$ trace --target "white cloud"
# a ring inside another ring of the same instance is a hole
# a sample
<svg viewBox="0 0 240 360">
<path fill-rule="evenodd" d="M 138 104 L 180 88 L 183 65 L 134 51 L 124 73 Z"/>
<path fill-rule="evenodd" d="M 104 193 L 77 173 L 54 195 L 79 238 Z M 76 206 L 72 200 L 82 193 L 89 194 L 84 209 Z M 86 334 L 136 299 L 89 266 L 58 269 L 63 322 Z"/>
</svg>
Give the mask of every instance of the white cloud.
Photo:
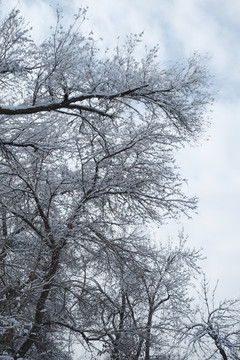
<svg viewBox="0 0 240 360">
<path fill-rule="evenodd" d="M 240 129 L 240 123 L 237 114 L 240 114 L 240 105 L 230 100 L 220 103 L 216 103 L 214 107 L 212 126 L 209 132 L 210 138 L 208 142 L 203 143 L 202 147 L 186 149 L 178 155 L 179 161 L 181 165 L 183 175 L 189 179 L 189 191 L 191 194 L 195 193 L 199 198 L 199 204 L 198 215 L 193 217 L 192 221 L 181 220 L 189 237 L 190 243 L 198 247 L 204 247 L 204 253 L 208 258 L 204 266 L 207 275 L 214 281 L 220 278 L 219 293 L 222 297 L 234 296 L 236 297 L 240 296 L 239 288 L 235 284 L 239 283 L 240 278 L 239 267 L 240 241 L 239 243 L 239 217 L 240 195 L 239 187 L 240 181 L 240 163 L 239 159 L 240 147 L 239 139 Z M 172 224 L 171 223 L 165 231 L 171 232 Z"/>
</svg>

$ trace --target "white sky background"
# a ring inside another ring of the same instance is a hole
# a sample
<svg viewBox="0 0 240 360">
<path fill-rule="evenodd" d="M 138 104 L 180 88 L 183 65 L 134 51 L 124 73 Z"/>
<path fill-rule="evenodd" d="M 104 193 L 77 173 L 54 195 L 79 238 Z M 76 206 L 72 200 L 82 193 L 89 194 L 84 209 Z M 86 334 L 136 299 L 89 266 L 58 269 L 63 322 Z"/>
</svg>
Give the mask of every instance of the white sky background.
<svg viewBox="0 0 240 360">
<path fill-rule="evenodd" d="M 184 227 L 185 231 L 189 236 L 189 245 L 197 248 L 203 247 L 203 253 L 207 258 L 202 265 L 213 286 L 219 278 L 218 295 L 224 298 L 240 297 L 240 243 L 239 239 L 240 207 L 240 105 L 240 0 L 234 0 L 64 0 L 58 2 L 63 9 L 66 17 L 66 23 L 70 23 L 73 15 L 80 6 L 89 6 L 88 15 L 89 20 L 84 26 L 85 31 L 93 30 L 96 38 L 102 37 L 107 47 L 114 47 L 118 36 L 122 39 L 131 32 L 136 33 L 144 32 L 143 42 L 149 46 L 160 45 L 160 60 L 163 66 L 191 55 L 194 51 L 210 57 L 209 64 L 210 71 L 215 77 L 213 81 L 217 93 L 213 111 L 210 115 L 212 125 L 207 134 L 209 141 L 201 141 L 201 147 L 187 148 L 177 155 L 182 175 L 188 179 L 188 186 L 186 191 L 199 197 L 199 204 L 198 215 L 194 215 L 192 220 L 183 219 L 177 224 L 172 222 L 166 226 L 160 229 L 160 236 L 165 238 L 169 235 L 175 237 L 179 228 Z M 38 41 L 43 40 L 50 27 L 55 20 L 55 15 L 47 0 L 2 0 L 2 15 L 15 6 L 21 9 L 24 16 L 34 27 L 33 34 Z M 52 5 L 56 5 L 57 1 L 49 1 Z"/>
</svg>

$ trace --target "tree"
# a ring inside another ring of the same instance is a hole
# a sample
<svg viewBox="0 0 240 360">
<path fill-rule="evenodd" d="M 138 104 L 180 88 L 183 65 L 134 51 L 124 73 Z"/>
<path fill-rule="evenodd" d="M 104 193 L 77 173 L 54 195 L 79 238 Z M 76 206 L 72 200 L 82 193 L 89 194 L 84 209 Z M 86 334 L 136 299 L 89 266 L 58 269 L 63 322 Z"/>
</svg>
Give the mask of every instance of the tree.
<svg viewBox="0 0 240 360">
<path fill-rule="evenodd" d="M 90 281 L 95 286 L 95 290 L 89 292 L 87 303 L 96 308 L 95 312 L 84 309 L 79 309 L 78 314 L 82 312 L 95 315 L 90 326 L 86 326 L 85 336 L 88 341 L 96 341 L 103 343 L 102 354 L 109 353 L 109 359 L 121 360 L 119 359 L 137 360 L 141 359 L 148 360 L 152 359 L 153 354 L 161 354 L 162 358 L 166 357 L 170 358 L 174 351 L 174 336 L 180 329 L 179 325 L 184 312 L 188 312 L 191 301 L 188 296 L 188 288 L 191 283 L 191 279 L 198 270 L 197 263 L 200 257 L 199 252 L 188 249 L 181 234 L 179 245 L 174 247 L 170 244 L 160 246 L 157 250 L 146 245 L 137 251 L 143 256 L 136 259 L 125 261 L 110 265 L 111 270 L 102 274 L 99 281 L 97 276 L 89 277 L 86 282 Z M 179 350 L 181 345 L 175 343 Z"/>
<path fill-rule="evenodd" d="M 211 100 L 208 90 L 208 75 L 199 58 L 195 55 L 184 64 L 179 64 L 167 70 L 162 70 L 156 61 L 157 49 L 147 50 L 145 56 L 139 61 L 134 58 L 134 51 L 141 38 L 131 35 L 121 49 L 117 47 L 112 54 L 100 54 L 92 37 L 86 37 L 78 31 L 78 25 L 84 17 L 85 11 L 81 9 L 71 27 L 65 31 L 61 23 L 61 12 L 57 13 L 57 24 L 51 36 L 39 46 L 33 43 L 19 11 L 13 10 L 3 23 L 0 30 L 0 121 L 1 135 L 0 186 L 1 220 L 2 224 L 0 261 L 1 271 L 1 292 L 0 315 L 2 340 L 0 347 L 1 354 L 11 356 L 15 359 L 24 358 L 37 359 L 46 355 L 50 359 L 69 358 L 61 349 L 58 340 L 69 342 L 68 332 L 78 334 L 86 341 L 85 332 L 67 326 L 69 320 L 75 317 L 76 302 L 83 307 L 85 293 L 89 292 L 84 281 L 87 269 L 94 274 L 100 254 L 106 264 L 111 257 L 116 260 L 129 254 L 129 235 L 133 228 L 150 220 L 162 223 L 166 217 L 174 217 L 196 209 L 196 199 L 186 197 L 181 190 L 183 182 L 174 163 L 174 150 L 199 137 L 203 128 L 205 110 Z"/>
<path fill-rule="evenodd" d="M 190 337 L 189 344 L 189 351 L 197 354 L 201 359 L 203 355 L 207 359 L 219 359 L 219 354 L 223 360 L 240 360 L 240 347 L 239 343 L 240 335 L 240 317 L 239 319 L 240 302 L 238 299 L 234 300 L 228 300 L 226 299 L 216 304 L 215 297 L 216 287 L 210 299 L 209 294 L 209 288 L 205 278 L 203 279 L 201 299 L 203 307 L 198 306 L 193 313 L 193 316 L 188 319 L 188 324 L 186 324 L 186 330 L 185 335 Z"/>
</svg>

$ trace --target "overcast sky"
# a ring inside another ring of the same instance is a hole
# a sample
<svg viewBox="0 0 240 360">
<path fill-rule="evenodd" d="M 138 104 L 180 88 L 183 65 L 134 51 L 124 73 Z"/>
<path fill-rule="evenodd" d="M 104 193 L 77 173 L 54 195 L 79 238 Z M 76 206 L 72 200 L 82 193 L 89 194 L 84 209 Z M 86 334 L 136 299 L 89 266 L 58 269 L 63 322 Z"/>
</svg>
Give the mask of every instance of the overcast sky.
<svg viewBox="0 0 240 360">
<path fill-rule="evenodd" d="M 177 231 L 183 225 L 189 237 L 189 244 L 197 248 L 203 247 L 203 253 L 207 257 L 202 266 L 213 285 L 219 278 L 219 287 L 218 292 L 221 297 L 240 297 L 240 246 L 239 235 L 240 213 L 240 104 L 239 100 L 240 88 L 240 0 L 234 0 L 64 0 L 58 2 L 63 8 L 66 18 L 66 23 L 71 21 L 73 15 L 80 6 L 88 6 L 88 23 L 84 25 L 84 31 L 93 30 L 96 38 L 104 38 L 103 44 L 110 47 L 116 45 L 116 37 L 122 38 L 129 33 L 139 33 L 144 31 L 143 41 L 149 46 L 160 45 L 159 57 L 163 65 L 180 60 L 191 55 L 195 51 L 209 57 L 208 65 L 214 77 L 213 81 L 216 92 L 215 103 L 210 114 L 212 126 L 207 131 L 208 141 L 202 141 L 199 147 L 185 149 L 177 155 L 182 174 L 188 179 L 188 193 L 199 196 L 199 205 L 198 214 L 190 220 L 183 219 L 178 224 L 172 223 L 160 230 L 161 237 L 175 236 Z M 57 1 L 30 0 L 2 0 L 2 15 L 12 7 L 16 5 L 20 8 L 24 16 L 34 26 L 33 35 L 38 41 L 42 40 L 47 33 L 55 17 L 53 9 L 48 4 L 56 5 Z"/>
</svg>

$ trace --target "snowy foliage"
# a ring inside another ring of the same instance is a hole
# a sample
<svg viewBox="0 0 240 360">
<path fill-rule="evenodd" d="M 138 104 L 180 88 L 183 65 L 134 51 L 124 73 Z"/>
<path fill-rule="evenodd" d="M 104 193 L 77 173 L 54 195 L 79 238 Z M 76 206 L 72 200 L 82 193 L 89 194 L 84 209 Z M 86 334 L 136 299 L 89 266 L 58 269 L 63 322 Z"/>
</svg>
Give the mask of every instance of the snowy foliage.
<svg viewBox="0 0 240 360">
<path fill-rule="evenodd" d="M 199 298 L 201 301 L 195 309 L 195 311 L 189 312 L 186 318 L 185 329 L 181 334 L 181 337 L 188 339 L 188 347 L 187 351 L 190 355 L 195 353 L 199 358 L 210 359 L 219 359 L 221 354 L 221 360 L 240 360 L 240 300 L 228 300 L 226 299 L 217 303 L 215 297 L 217 286 L 210 297 L 209 288 L 205 276 Z"/>
<path fill-rule="evenodd" d="M 102 54 L 98 49 L 92 35 L 84 36 L 78 27 L 86 13 L 81 9 L 70 29 L 64 29 L 60 11 L 51 36 L 39 45 L 34 44 L 20 14 L 14 9 L 0 27 L 0 181 L 1 227 L 0 262 L 0 353 L 3 358 L 65 360 L 71 359 L 71 344 L 78 340 L 90 351 L 96 347 L 102 355 L 117 360 L 123 359 L 148 360 L 155 353 L 168 358 L 177 352 L 175 333 L 181 329 L 182 316 L 189 311 L 188 287 L 197 268 L 198 252 L 189 249 L 181 238 L 178 247 L 164 245 L 155 250 L 147 236 L 139 235 L 144 224 L 151 220 L 160 224 L 167 218 L 191 213 L 196 207 L 196 199 L 187 197 L 182 190 L 183 179 L 179 176 L 174 157 L 175 150 L 199 138 L 204 128 L 206 109 L 211 100 L 208 89 L 210 78 L 199 57 L 195 55 L 183 64 L 164 70 L 157 61 L 157 48 L 146 50 L 145 56 L 138 61 L 133 53 L 141 40 L 141 36 L 129 35 L 124 46 Z"/>
</svg>

